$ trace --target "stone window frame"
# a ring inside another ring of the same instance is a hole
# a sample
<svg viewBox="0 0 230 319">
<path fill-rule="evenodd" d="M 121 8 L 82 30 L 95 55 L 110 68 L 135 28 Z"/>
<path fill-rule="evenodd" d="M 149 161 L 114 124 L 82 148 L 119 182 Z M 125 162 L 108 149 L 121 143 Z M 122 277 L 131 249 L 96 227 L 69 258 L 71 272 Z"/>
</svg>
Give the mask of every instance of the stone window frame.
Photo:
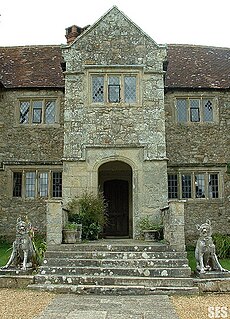
<svg viewBox="0 0 230 319">
<path fill-rule="evenodd" d="M 179 168 L 175 169 L 169 168 L 168 173 L 168 185 L 169 183 L 169 175 L 173 176 L 174 181 L 173 186 L 175 191 L 175 174 L 177 177 L 177 186 L 176 184 L 177 192 L 178 197 L 169 197 L 169 199 L 179 199 L 189 201 L 203 202 L 204 201 L 216 201 L 223 200 L 224 187 L 223 182 L 224 184 L 224 174 L 225 168 L 215 168 L 197 167 L 195 168 Z M 218 176 L 218 197 L 209 197 L 209 176 L 213 174 Z M 182 176 L 189 175 L 191 176 L 191 198 L 183 197 L 182 192 Z M 196 188 L 197 184 L 196 177 L 198 175 L 204 175 L 204 191 L 205 189 L 204 197 L 202 196 L 198 197 Z M 169 193 L 169 186 L 168 191 Z"/>
<path fill-rule="evenodd" d="M 187 94 L 179 94 L 175 96 L 174 97 L 174 103 L 173 101 L 174 107 L 174 112 L 173 116 L 174 118 L 174 122 L 181 125 L 210 125 L 215 124 L 217 123 L 219 119 L 218 108 L 218 98 L 214 95 L 210 93 L 211 94 L 204 94 L 200 95 L 196 93 L 195 94 L 191 94 L 185 93 Z M 179 100 L 180 99 L 184 99 L 188 101 L 187 106 L 187 120 L 185 121 L 178 121 L 177 110 L 177 100 Z M 204 118 L 204 106 L 203 101 L 205 100 L 209 100 L 213 102 L 213 120 L 211 121 L 205 121 Z M 190 107 L 190 101 L 192 100 L 198 100 L 200 101 L 199 110 L 199 121 L 192 120 L 191 111 L 192 107 Z"/>
<path fill-rule="evenodd" d="M 130 107 L 140 106 L 141 102 L 141 97 L 142 93 L 141 86 L 141 82 L 143 71 L 143 66 L 97 66 L 93 66 L 85 65 L 86 72 L 87 84 L 87 92 L 89 92 L 88 97 L 88 106 L 104 106 L 113 107 L 119 106 L 123 107 L 132 106 Z M 96 76 L 104 76 L 104 87 L 106 87 L 106 91 L 104 97 L 105 97 L 103 102 L 92 102 L 92 76 Z M 119 102 L 109 102 L 108 93 L 108 80 L 109 76 L 121 76 L 121 90 L 120 97 L 121 97 Z M 124 76 L 136 76 L 136 101 L 132 103 L 128 102 L 127 104 L 124 100 Z"/>
<path fill-rule="evenodd" d="M 38 96 L 34 95 L 36 96 L 26 96 L 18 97 L 17 100 L 17 105 L 15 115 L 16 113 L 16 125 L 20 127 L 59 127 L 60 125 L 60 101 L 58 97 L 56 96 Z M 54 116 L 55 118 L 53 123 L 46 123 L 44 122 L 45 114 L 45 107 L 47 102 L 49 102 L 50 101 L 54 101 L 55 103 L 55 112 Z M 32 106 L 34 101 L 41 101 L 42 103 L 42 118 L 41 123 L 39 123 L 33 122 L 33 106 Z M 29 120 L 28 123 L 20 123 L 20 117 L 21 119 L 20 113 L 21 103 L 24 102 L 29 102 L 29 111 L 28 116 Z"/>
<path fill-rule="evenodd" d="M 53 179 L 53 173 L 60 173 L 61 175 L 61 179 L 63 178 L 62 175 L 62 168 L 48 168 L 32 166 L 28 167 L 20 167 L 16 166 L 12 168 L 11 169 L 11 187 L 10 185 L 11 190 L 12 198 L 18 198 L 26 200 L 32 200 L 40 198 L 45 199 L 60 199 L 63 197 L 61 196 L 53 196 L 53 184 L 54 186 Z M 33 196 L 26 196 L 26 173 L 34 173 L 35 179 L 35 195 Z M 48 175 L 47 191 L 47 195 L 40 196 L 39 177 L 41 173 L 47 173 Z M 15 172 L 16 174 L 21 173 L 22 178 L 21 181 L 21 188 L 20 195 L 14 195 L 14 176 Z M 61 187 L 61 189 L 63 185 L 62 183 Z M 62 192 L 62 188 L 61 190 L 61 194 Z"/>
</svg>

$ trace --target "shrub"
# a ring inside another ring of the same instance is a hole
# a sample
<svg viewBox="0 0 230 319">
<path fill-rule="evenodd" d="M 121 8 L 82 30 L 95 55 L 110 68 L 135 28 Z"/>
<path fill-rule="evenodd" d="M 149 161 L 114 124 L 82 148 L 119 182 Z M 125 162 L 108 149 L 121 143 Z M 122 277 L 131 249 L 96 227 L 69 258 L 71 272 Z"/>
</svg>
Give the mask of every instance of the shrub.
<svg viewBox="0 0 230 319">
<path fill-rule="evenodd" d="M 216 253 L 219 258 L 230 258 L 230 235 L 225 235 L 221 234 L 217 233 L 219 234 L 213 234 L 213 239 L 216 249 Z"/>
<path fill-rule="evenodd" d="M 105 201 L 102 193 L 100 192 L 96 195 L 92 193 L 85 192 L 82 196 L 78 198 L 76 197 L 69 202 L 67 206 L 68 212 L 68 218 L 69 222 L 73 223 L 82 224 L 82 239 L 97 239 L 98 235 L 103 229 L 103 228 L 106 223 L 106 213 L 107 205 Z"/>
</svg>

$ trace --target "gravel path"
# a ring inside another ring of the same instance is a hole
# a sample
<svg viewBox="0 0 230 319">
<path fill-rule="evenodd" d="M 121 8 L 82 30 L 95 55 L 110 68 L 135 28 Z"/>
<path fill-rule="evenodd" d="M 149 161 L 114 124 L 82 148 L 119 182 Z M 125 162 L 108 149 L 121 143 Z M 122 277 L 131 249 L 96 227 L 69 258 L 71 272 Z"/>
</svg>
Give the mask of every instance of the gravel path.
<svg viewBox="0 0 230 319">
<path fill-rule="evenodd" d="M 0 289 L 0 319 L 33 319 L 47 307 L 55 297 L 55 294 L 49 293 L 29 291 L 30 290 Z M 180 319 L 198 319 L 221 318 L 230 318 L 230 294 L 224 294 L 220 295 L 216 294 L 200 296 L 179 296 L 169 297 Z M 226 307 L 224 308 L 210 308 L 208 307 Z M 213 310 L 217 311 L 217 315 L 213 313 Z M 218 309 L 223 312 L 218 313 Z M 225 310 L 227 307 L 227 313 Z"/>
</svg>

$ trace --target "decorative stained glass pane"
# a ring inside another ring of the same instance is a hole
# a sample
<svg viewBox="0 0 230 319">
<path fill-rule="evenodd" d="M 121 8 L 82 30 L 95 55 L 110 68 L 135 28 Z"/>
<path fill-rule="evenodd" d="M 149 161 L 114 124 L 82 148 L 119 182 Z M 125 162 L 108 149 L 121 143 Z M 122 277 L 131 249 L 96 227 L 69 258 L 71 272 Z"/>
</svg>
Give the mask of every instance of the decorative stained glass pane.
<svg viewBox="0 0 230 319">
<path fill-rule="evenodd" d="M 120 77 L 116 76 L 110 76 L 109 79 L 108 92 L 108 96 L 109 102 L 113 103 L 117 103 L 120 102 Z"/>
<path fill-rule="evenodd" d="M 62 197 L 62 172 L 53 172 L 52 187 L 52 196 L 55 197 Z"/>
<path fill-rule="evenodd" d="M 47 197 L 48 195 L 48 173 L 46 172 L 42 172 L 44 173 L 40 173 L 39 180 L 39 196 L 42 197 Z"/>
<path fill-rule="evenodd" d="M 33 117 L 32 122 L 35 123 L 41 123 L 42 121 L 42 101 L 33 101 Z"/>
<path fill-rule="evenodd" d="M 177 121 L 180 122 L 187 122 L 187 100 L 185 99 L 177 99 L 177 106 L 176 104 L 177 110 Z"/>
<path fill-rule="evenodd" d="M 46 101 L 45 112 L 45 123 L 47 124 L 51 124 L 55 123 L 56 104 L 55 101 Z"/>
<path fill-rule="evenodd" d="M 191 175 L 189 174 L 187 175 L 181 175 L 182 193 L 182 198 L 191 198 Z"/>
<path fill-rule="evenodd" d="M 176 198 L 178 198 L 178 183 L 177 174 L 169 174 L 168 177 L 168 195 L 169 199 Z"/>
<path fill-rule="evenodd" d="M 198 174 L 196 175 L 195 176 L 195 194 L 196 198 L 205 198 L 205 176 L 202 174 Z"/>
<path fill-rule="evenodd" d="M 29 114 L 30 102 L 28 101 L 21 101 L 20 104 L 20 124 L 28 124 L 29 122 Z"/>
<path fill-rule="evenodd" d="M 104 77 L 102 76 L 92 76 L 92 101 L 95 102 L 104 102 Z"/>
<path fill-rule="evenodd" d="M 36 173 L 34 172 L 27 172 L 26 175 L 26 197 L 35 197 L 36 179 Z"/>
<path fill-rule="evenodd" d="M 217 198 L 219 197 L 218 180 L 218 174 L 209 174 L 209 197 L 212 198 Z"/>
<path fill-rule="evenodd" d="M 211 100 L 203 100 L 203 121 L 206 122 L 213 122 L 213 105 Z"/>
<path fill-rule="evenodd" d="M 13 175 L 13 196 L 16 197 L 21 197 L 22 195 L 22 172 L 14 172 Z"/>
<path fill-rule="evenodd" d="M 135 103 L 136 101 L 136 77 L 134 76 L 125 76 L 124 79 L 124 97 L 125 103 Z"/>
</svg>

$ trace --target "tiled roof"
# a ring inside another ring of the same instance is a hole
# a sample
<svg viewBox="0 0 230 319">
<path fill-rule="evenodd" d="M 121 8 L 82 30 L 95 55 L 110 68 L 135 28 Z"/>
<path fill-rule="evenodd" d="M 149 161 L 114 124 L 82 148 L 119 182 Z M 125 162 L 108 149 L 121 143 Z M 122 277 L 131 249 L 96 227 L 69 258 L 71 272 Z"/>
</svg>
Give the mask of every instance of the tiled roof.
<svg viewBox="0 0 230 319">
<path fill-rule="evenodd" d="M 223 89 L 230 88 L 230 49 L 226 48 L 186 45 L 168 45 L 168 67 L 166 77 L 166 88 L 183 88 L 192 89 L 196 88 Z M 25 46 L 23 47 L 0 47 L 0 82 L 7 88 L 20 88 L 24 87 L 47 88 L 64 88 L 64 78 L 61 66 L 62 59 L 60 46 Z"/>
<path fill-rule="evenodd" d="M 17 88 L 27 87 L 44 88 L 48 87 L 57 88 L 64 87 L 64 79 L 61 67 L 61 62 L 62 60 L 60 46 L 24 46 L 22 47 L 0 47 L 0 82 L 7 88 Z"/>
<path fill-rule="evenodd" d="M 166 78 L 166 87 L 171 88 L 204 88 L 223 89 L 230 88 L 230 48 L 224 48 L 189 45 L 168 45 L 168 66 Z"/>
</svg>

